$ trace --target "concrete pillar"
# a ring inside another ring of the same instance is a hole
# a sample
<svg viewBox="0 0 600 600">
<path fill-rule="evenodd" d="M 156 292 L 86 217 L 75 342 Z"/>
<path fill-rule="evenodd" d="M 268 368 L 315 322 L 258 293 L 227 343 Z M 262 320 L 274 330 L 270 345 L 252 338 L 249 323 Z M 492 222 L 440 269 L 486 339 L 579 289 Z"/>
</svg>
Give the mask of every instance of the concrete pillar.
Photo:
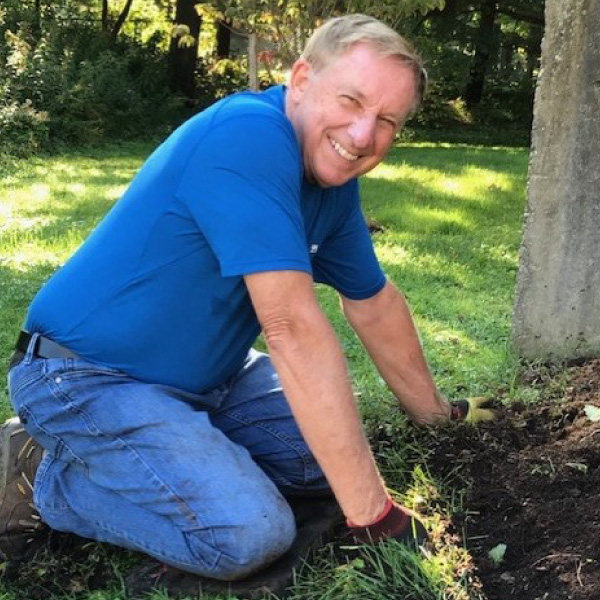
<svg viewBox="0 0 600 600">
<path fill-rule="evenodd" d="M 546 27 L 542 50 L 541 71 L 536 92 L 528 196 L 515 306 L 513 336 L 516 347 L 523 357 L 531 359 L 552 359 L 600 356 L 600 0 L 546 0 Z"/>
</svg>

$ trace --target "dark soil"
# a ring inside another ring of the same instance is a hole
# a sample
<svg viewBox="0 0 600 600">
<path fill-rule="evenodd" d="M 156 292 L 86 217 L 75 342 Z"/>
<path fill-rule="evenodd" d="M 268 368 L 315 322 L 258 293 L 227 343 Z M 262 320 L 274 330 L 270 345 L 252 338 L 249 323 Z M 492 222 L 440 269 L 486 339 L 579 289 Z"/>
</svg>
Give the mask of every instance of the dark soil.
<svg viewBox="0 0 600 600">
<path fill-rule="evenodd" d="M 568 370 L 568 379 L 560 395 L 528 406 L 511 406 L 497 422 L 477 427 L 449 428 L 437 437 L 428 463 L 433 473 L 444 478 L 462 478 L 470 490 L 464 502 L 465 514 L 454 515 L 453 526 L 473 558 L 474 566 L 471 574 L 475 587 L 474 594 L 486 600 L 599 600 L 600 593 L 600 424 L 587 416 L 586 406 L 600 407 L 600 359 Z M 526 374 L 530 386 L 552 387 L 546 371 L 532 371 Z M 499 544 L 506 544 L 504 559 L 496 565 L 487 553 Z"/>
<path fill-rule="evenodd" d="M 495 422 L 474 427 L 467 425 L 417 433 L 431 451 L 427 460 L 428 470 L 450 489 L 469 489 L 462 503 L 464 513 L 455 514 L 445 534 L 466 547 L 473 560 L 459 575 L 469 583 L 470 600 L 600 600 L 600 421 L 593 421 L 586 412 L 586 406 L 600 407 L 600 359 L 567 370 L 544 368 L 532 369 L 525 374 L 525 382 L 530 388 L 539 390 L 543 400 L 527 405 L 513 405 L 503 410 L 502 417 Z M 88 590 L 112 588 L 121 598 L 124 573 L 139 560 L 138 555 L 57 533 L 31 563 L 7 563 L 0 568 L 0 580 L 18 600 L 44 600 L 55 594 L 68 594 L 69 599 L 85 596 Z M 505 556 L 498 565 L 487 554 L 500 544 L 506 544 Z M 373 440 L 376 445 L 391 440 Z"/>
</svg>

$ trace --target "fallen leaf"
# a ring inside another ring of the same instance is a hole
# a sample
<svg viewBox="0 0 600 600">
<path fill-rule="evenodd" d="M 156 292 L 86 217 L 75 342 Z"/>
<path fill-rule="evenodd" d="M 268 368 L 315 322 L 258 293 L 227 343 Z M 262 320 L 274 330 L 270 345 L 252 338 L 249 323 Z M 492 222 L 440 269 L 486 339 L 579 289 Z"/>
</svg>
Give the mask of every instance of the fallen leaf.
<svg viewBox="0 0 600 600">
<path fill-rule="evenodd" d="M 488 553 L 489 558 L 493 561 L 495 565 L 499 565 L 503 561 L 507 548 L 506 544 L 501 543 L 491 549 Z"/>
<path fill-rule="evenodd" d="M 596 406 L 592 405 L 585 405 L 584 410 L 584 411 L 586 415 L 591 421 L 595 422 L 600 421 L 600 408 Z"/>
</svg>

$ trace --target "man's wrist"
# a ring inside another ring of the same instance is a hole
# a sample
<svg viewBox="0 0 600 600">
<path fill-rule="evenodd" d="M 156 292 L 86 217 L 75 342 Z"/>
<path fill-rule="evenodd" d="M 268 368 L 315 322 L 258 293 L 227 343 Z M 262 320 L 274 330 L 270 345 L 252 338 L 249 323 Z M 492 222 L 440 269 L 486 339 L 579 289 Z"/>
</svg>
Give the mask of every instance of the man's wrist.
<svg viewBox="0 0 600 600">
<path fill-rule="evenodd" d="M 363 503 L 360 511 L 355 511 L 346 514 L 346 521 L 349 527 L 364 527 L 368 526 L 382 518 L 389 509 L 389 503 L 392 501 L 384 487 L 381 495 L 378 494 L 377 498 L 373 498 L 370 502 Z"/>
<path fill-rule="evenodd" d="M 369 527 L 378 523 L 385 518 L 393 506 L 393 501 L 388 495 L 385 505 L 383 509 L 376 518 L 370 521 L 363 525 L 356 524 L 348 518 L 346 522 L 348 527 L 353 528 L 360 528 Z"/>
<path fill-rule="evenodd" d="M 446 419 L 452 419 L 453 417 L 452 415 L 453 405 L 449 400 L 436 389 L 435 395 L 440 407 L 441 407 L 441 411 L 444 415 Z"/>
</svg>

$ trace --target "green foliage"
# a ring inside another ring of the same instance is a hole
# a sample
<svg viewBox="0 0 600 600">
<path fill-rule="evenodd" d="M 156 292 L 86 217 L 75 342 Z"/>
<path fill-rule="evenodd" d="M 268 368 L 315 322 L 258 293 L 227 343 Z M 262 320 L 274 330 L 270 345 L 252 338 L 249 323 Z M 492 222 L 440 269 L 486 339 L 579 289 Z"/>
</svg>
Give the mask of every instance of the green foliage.
<svg viewBox="0 0 600 600">
<path fill-rule="evenodd" d="M 482 2 L 447 2 L 443 10 L 430 12 L 424 19 L 415 18 L 405 21 L 402 28 L 413 41 L 425 60 L 432 84 L 430 96 L 415 121 L 418 125 L 432 129 L 456 129 L 460 132 L 464 130 L 488 128 L 504 132 L 511 131 L 511 136 L 527 141 L 527 133 L 531 125 L 534 91 L 542 28 L 535 18 L 543 19 L 542 1 L 522 3 L 516 0 L 501 3 L 500 8 L 513 9 L 530 17 L 531 21 L 518 20 L 499 13 L 496 18 L 494 28 L 486 44 L 489 53 L 482 102 L 468 112 L 463 101 L 472 73 L 474 49 L 478 40 Z"/>
<path fill-rule="evenodd" d="M 235 92 L 248 88 L 248 71 L 246 58 L 239 57 L 234 59 L 230 58 L 218 60 L 212 64 L 205 62 L 201 62 L 196 75 L 198 83 L 198 103 L 200 107 L 204 107 L 215 101 Z"/>
<path fill-rule="evenodd" d="M 106 137 L 133 137 L 155 131 L 163 131 L 174 119 L 179 108 L 179 101 L 170 94 L 167 83 L 166 57 L 156 48 L 157 38 L 150 38 L 144 45 L 124 36 L 116 42 L 99 29 L 95 21 L 80 19 L 76 21 L 59 21 L 53 24 L 46 24 L 38 38 L 32 35 L 28 26 L 22 24 L 13 31 L 7 29 L 4 50 L 4 62 L 0 62 L 0 97 L 7 106 L 27 106 L 31 122 L 33 114 L 46 115 L 44 123 L 47 128 L 47 139 L 54 145 L 62 143 L 75 144 L 95 142 Z M 28 145 L 24 145 L 21 153 L 31 152 L 46 144 L 39 124 L 35 129 L 36 135 Z M 20 144 L 20 140 L 14 139 L 12 145 Z M 39 117 L 35 123 L 40 123 L 43 119 Z"/>
<path fill-rule="evenodd" d="M 475 45 L 480 38 L 479 29 L 482 1 L 411 0 L 404 2 L 364 0 L 325 3 L 314 0 L 295 0 L 283 3 L 276 0 L 224 0 L 200 4 L 196 7 L 203 19 L 200 33 L 201 55 L 196 68 L 197 98 L 186 99 L 188 109 L 202 108 L 226 95 L 248 87 L 246 56 L 216 61 L 213 55 L 218 21 L 226 17 L 233 28 L 244 34 L 251 30 L 257 32 L 259 39 L 260 86 L 276 83 L 297 56 L 314 27 L 328 17 L 346 13 L 363 12 L 380 18 L 410 38 L 423 56 L 432 82 L 428 99 L 411 125 L 416 130 L 415 139 L 450 131 L 447 140 L 480 140 L 488 137 L 503 143 L 512 138 L 527 143 L 532 114 L 533 94 L 541 34 L 541 1 L 509 0 L 502 3 L 489 42 L 490 57 L 481 104 L 467 111 L 463 97 L 470 78 Z M 12 136 L 4 151 L 26 154 L 48 147 L 93 142 L 109 137 L 128 137 L 164 130 L 181 119 L 181 103 L 169 90 L 167 52 L 170 39 L 173 1 L 136 0 L 116 42 L 110 33 L 123 4 L 110 0 L 107 23 L 100 23 L 100 3 L 96 0 L 59 0 L 55 2 L 27 0 L 3 0 L 0 10 L 0 102 L 4 115 L 4 130 Z M 533 21 L 515 19 L 502 12 L 502 7 L 533 16 Z M 500 135 L 481 133 L 484 128 L 497 131 Z"/>
<path fill-rule="evenodd" d="M 429 87 L 427 95 L 420 110 L 414 118 L 413 124 L 434 129 L 442 129 L 451 127 L 457 123 L 466 124 L 472 122 L 472 118 L 461 97 L 450 101 L 444 92 L 440 83 L 434 80 Z"/>
<path fill-rule="evenodd" d="M 480 122 L 493 127 L 506 127 L 529 131 L 532 123 L 532 112 L 535 89 L 534 80 L 529 78 L 516 79 L 505 81 L 499 78 L 489 78 L 482 103 L 476 113 L 476 118 Z"/>
<path fill-rule="evenodd" d="M 32 107 L 31 102 L 20 103 L 13 102 L 0 107 L 0 139 L 3 139 L 1 152 L 18 157 L 24 157 L 32 154 L 47 147 L 48 143 L 48 118 L 46 113 L 37 111 Z"/>
</svg>

